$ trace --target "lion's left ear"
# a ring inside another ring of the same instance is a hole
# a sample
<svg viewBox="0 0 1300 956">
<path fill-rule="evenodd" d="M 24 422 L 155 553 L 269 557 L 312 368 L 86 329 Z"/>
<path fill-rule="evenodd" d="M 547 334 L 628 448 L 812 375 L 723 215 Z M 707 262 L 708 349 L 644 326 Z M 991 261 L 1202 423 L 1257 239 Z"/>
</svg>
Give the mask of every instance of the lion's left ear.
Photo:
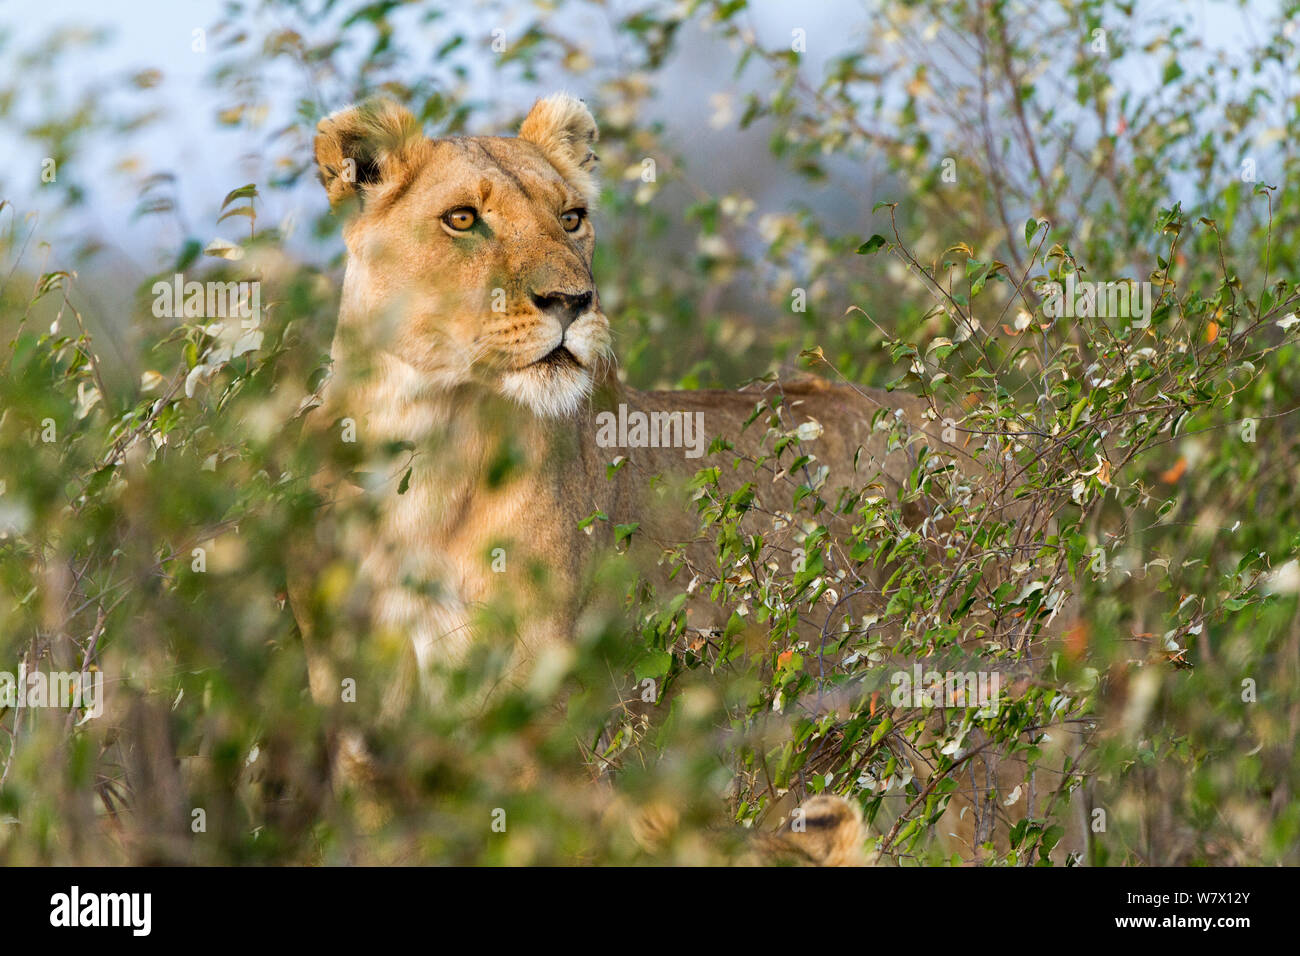
<svg viewBox="0 0 1300 956">
<path fill-rule="evenodd" d="M 556 93 L 535 103 L 520 127 L 519 137 L 538 146 L 557 171 L 584 194 L 589 202 L 595 202 L 597 191 L 594 170 L 597 158 L 592 148 L 599 135 L 596 123 L 591 113 L 581 100 L 564 93 Z"/>
<path fill-rule="evenodd" d="M 408 181 L 427 154 L 428 144 L 415 117 L 404 107 L 393 101 L 381 98 L 368 101 L 332 114 L 318 123 L 314 147 L 320 180 L 326 189 L 331 205 L 336 208 L 349 198 L 356 196 L 367 202 Z"/>
</svg>

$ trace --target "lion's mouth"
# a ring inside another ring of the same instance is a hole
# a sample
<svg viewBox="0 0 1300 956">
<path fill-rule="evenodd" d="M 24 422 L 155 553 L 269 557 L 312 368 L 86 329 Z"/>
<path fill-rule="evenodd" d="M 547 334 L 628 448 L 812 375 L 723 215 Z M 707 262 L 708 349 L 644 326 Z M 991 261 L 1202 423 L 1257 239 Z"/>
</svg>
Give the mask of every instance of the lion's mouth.
<svg viewBox="0 0 1300 956">
<path fill-rule="evenodd" d="M 535 366 L 559 369 L 564 368 L 581 369 L 583 364 L 562 344 L 531 364 Z"/>
<path fill-rule="evenodd" d="M 518 367 L 502 377 L 499 386 L 503 393 L 543 417 L 558 418 L 570 417 L 579 411 L 594 385 L 592 374 L 572 350 L 562 343 L 543 356 L 526 365 Z"/>
</svg>

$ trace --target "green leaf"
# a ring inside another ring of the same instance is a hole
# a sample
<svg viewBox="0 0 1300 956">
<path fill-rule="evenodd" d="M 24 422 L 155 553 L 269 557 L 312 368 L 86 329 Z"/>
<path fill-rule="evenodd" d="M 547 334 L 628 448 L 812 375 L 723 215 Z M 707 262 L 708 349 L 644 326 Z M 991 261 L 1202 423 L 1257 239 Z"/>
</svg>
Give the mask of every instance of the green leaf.
<svg viewBox="0 0 1300 956">
<path fill-rule="evenodd" d="M 886 238 L 878 234 L 874 234 L 857 249 L 857 253 L 863 255 L 872 254 L 876 252 L 887 244 Z"/>
<path fill-rule="evenodd" d="M 1066 429 L 1067 434 L 1073 430 L 1078 419 L 1084 409 L 1087 405 L 1089 400 L 1087 397 L 1082 398 L 1072 407 L 1069 420 Z"/>
<path fill-rule="evenodd" d="M 255 184 L 250 183 L 229 192 L 224 199 L 221 205 L 223 210 L 232 202 L 239 199 L 246 198 L 252 199 L 257 196 L 257 189 Z"/>
<path fill-rule="evenodd" d="M 1043 848 L 1049 851 L 1055 847 L 1060 841 L 1066 831 L 1063 826 L 1054 824 L 1045 830 L 1041 839 L 1040 844 Z"/>
<path fill-rule="evenodd" d="M 234 216 L 240 216 L 255 220 L 256 214 L 251 206 L 243 206 L 225 211 L 218 219 L 218 223 Z"/>
<path fill-rule="evenodd" d="M 667 651 L 650 651 L 635 665 L 634 674 L 638 682 L 646 679 L 661 678 L 666 675 L 671 667 L 673 659 L 671 653 Z"/>
<path fill-rule="evenodd" d="M 1032 217 L 1026 221 L 1024 228 L 1024 235 L 1027 248 L 1033 246 L 1033 238 L 1039 229 L 1042 221 L 1037 218 Z"/>
</svg>

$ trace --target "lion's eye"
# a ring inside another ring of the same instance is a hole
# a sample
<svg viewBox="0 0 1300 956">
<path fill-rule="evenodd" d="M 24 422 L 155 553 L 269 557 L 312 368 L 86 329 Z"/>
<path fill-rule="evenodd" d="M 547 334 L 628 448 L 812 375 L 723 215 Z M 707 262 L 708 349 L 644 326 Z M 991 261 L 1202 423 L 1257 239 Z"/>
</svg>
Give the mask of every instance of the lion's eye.
<svg viewBox="0 0 1300 956">
<path fill-rule="evenodd" d="M 443 221 L 452 229 L 458 231 L 468 231 L 476 222 L 478 217 L 476 211 L 467 207 L 462 207 L 450 211 L 443 216 Z"/>
<path fill-rule="evenodd" d="M 586 209 L 573 209 L 563 213 L 560 217 L 561 222 L 565 230 L 569 232 L 574 232 L 580 227 L 586 215 Z"/>
</svg>

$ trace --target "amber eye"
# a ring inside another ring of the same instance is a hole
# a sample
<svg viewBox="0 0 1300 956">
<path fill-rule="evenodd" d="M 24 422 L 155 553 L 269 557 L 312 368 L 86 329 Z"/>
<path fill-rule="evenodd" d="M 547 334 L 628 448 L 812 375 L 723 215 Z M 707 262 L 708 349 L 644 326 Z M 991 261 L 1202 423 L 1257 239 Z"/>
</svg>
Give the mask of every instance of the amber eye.
<svg viewBox="0 0 1300 956">
<path fill-rule="evenodd" d="M 574 232 L 580 227 L 586 215 L 586 209 L 572 209 L 562 214 L 560 217 L 561 222 L 565 230 L 569 232 Z"/>
<path fill-rule="evenodd" d="M 462 207 L 450 211 L 443 216 L 443 221 L 452 229 L 456 231 L 468 231 L 476 222 L 478 217 L 476 211 L 467 207 Z"/>
</svg>

